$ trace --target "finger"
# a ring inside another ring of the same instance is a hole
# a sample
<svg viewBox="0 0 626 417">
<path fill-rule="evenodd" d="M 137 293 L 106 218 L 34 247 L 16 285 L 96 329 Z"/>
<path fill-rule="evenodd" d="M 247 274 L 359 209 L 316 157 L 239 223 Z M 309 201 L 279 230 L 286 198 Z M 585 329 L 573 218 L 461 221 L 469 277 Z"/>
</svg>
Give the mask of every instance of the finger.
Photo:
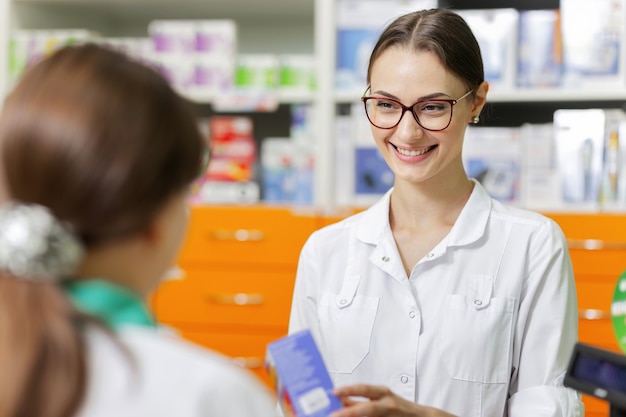
<svg viewBox="0 0 626 417">
<path fill-rule="evenodd" d="M 373 400 L 379 399 L 385 396 L 390 394 L 389 389 L 383 386 L 379 386 L 364 384 L 359 384 L 355 385 L 347 386 L 337 388 L 334 390 L 334 394 L 340 397 L 357 396 L 367 398 Z"/>
<path fill-rule="evenodd" d="M 345 408 L 334 412 L 328 417 L 361 417 L 365 416 L 370 417 L 381 417 L 385 415 L 382 408 L 378 407 L 378 404 L 373 402 L 355 402 L 350 406 Z"/>
</svg>

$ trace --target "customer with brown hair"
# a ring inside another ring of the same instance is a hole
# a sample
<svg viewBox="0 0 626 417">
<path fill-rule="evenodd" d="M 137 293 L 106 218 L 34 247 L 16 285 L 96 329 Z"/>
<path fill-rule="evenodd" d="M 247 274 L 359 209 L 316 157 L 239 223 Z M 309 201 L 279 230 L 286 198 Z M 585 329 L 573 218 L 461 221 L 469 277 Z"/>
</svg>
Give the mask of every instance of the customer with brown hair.
<svg viewBox="0 0 626 417">
<path fill-rule="evenodd" d="M 63 48 L 30 69 L 9 95 L 0 116 L 0 180 L 3 188 L 0 209 L 0 370 L 0 417 L 47 417 L 104 416 L 127 417 L 274 416 L 275 400 L 258 380 L 220 355 L 158 331 L 143 301 L 172 264 L 187 227 L 186 191 L 202 168 L 204 148 L 194 112 L 157 72 L 107 48 L 90 44 Z"/>
</svg>

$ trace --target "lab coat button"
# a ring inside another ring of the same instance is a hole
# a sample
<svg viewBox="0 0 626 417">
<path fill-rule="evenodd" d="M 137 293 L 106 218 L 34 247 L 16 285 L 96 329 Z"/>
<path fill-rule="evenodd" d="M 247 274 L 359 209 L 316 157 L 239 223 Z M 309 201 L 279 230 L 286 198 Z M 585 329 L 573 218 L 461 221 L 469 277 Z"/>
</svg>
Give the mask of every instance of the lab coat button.
<svg viewBox="0 0 626 417">
<path fill-rule="evenodd" d="M 389 262 L 390 258 L 388 256 L 384 256 L 381 258 L 383 262 Z"/>
<path fill-rule="evenodd" d="M 401 383 L 403 384 L 407 384 L 408 380 L 408 377 L 406 376 L 402 376 L 400 379 Z"/>
<path fill-rule="evenodd" d="M 482 301 L 477 299 L 478 300 L 474 300 L 474 304 L 478 306 L 482 305 Z"/>
<path fill-rule="evenodd" d="M 434 253 L 430 252 L 432 253 L 429 253 L 425 256 L 428 258 L 432 258 L 434 255 Z"/>
<path fill-rule="evenodd" d="M 342 299 L 338 302 L 342 305 L 344 305 L 348 302 L 347 301 L 346 299 Z"/>
<path fill-rule="evenodd" d="M 411 318 L 415 318 L 416 314 L 415 311 L 410 311 L 409 313 L 409 317 Z"/>
</svg>

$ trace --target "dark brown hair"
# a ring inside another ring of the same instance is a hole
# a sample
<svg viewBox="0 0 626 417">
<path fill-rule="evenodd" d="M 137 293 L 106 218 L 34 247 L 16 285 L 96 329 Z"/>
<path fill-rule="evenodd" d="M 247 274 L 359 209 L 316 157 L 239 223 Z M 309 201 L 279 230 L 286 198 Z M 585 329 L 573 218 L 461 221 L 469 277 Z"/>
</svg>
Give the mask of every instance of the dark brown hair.
<svg viewBox="0 0 626 417">
<path fill-rule="evenodd" d="M 370 83 L 371 72 L 373 64 L 383 52 L 392 47 L 411 48 L 416 51 L 427 51 L 436 54 L 443 66 L 460 78 L 465 84 L 468 89 L 474 89 L 484 81 L 484 70 L 479 45 L 471 29 L 460 15 L 448 9 L 430 9 L 409 13 L 397 18 L 388 25 L 379 38 L 371 54 L 367 74 L 367 82 Z"/>
<path fill-rule="evenodd" d="M 63 48 L 31 68 L 8 96 L 0 116 L 0 171 L 6 197 L 16 201 L 45 205 L 60 220 L 68 223 L 88 248 L 141 232 L 172 196 L 185 190 L 200 170 L 203 151 L 203 142 L 192 107 L 174 91 L 156 71 L 121 54 L 101 46 L 88 44 Z M 86 377 L 84 348 L 80 330 L 81 318 L 57 285 L 40 283 L 0 274 L 0 368 L 6 377 L 0 379 L 0 417 L 62 417 L 74 415 L 84 395 Z"/>
</svg>

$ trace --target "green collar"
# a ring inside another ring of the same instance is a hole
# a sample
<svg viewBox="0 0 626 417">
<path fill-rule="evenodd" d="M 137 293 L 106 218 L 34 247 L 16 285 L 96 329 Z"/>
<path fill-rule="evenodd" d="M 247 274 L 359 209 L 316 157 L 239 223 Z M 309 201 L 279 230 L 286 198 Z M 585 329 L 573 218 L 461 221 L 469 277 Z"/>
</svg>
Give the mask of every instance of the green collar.
<svg viewBox="0 0 626 417">
<path fill-rule="evenodd" d="M 139 296 L 127 289 L 104 279 L 81 279 L 64 282 L 62 287 L 76 308 L 82 312 L 96 317 L 104 322 L 114 330 L 128 324 L 150 327 L 155 327 L 155 323 Z"/>
</svg>

